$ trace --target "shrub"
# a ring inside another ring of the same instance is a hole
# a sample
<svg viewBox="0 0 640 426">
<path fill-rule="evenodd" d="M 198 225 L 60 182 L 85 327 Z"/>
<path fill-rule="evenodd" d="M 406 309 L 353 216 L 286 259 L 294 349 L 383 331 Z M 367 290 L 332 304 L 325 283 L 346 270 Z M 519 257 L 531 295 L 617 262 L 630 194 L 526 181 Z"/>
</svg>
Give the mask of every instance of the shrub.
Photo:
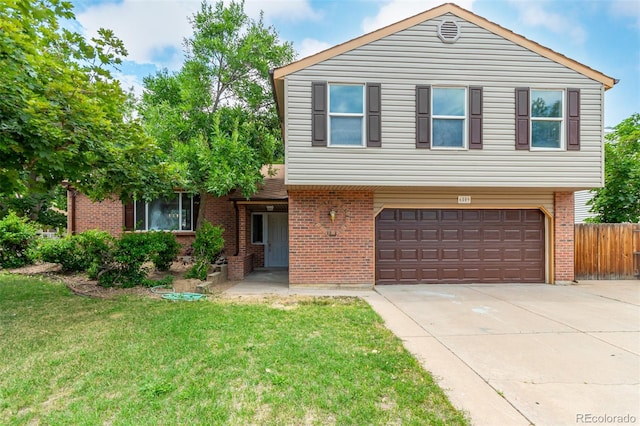
<svg viewBox="0 0 640 426">
<path fill-rule="evenodd" d="M 150 232 L 149 234 L 154 246 L 150 259 L 153 263 L 156 269 L 160 271 L 168 271 L 170 268 L 173 261 L 179 253 L 182 247 L 177 241 L 175 235 L 169 232 Z"/>
<path fill-rule="evenodd" d="M 90 271 L 90 277 L 95 278 L 95 271 L 93 275 L 91 271 L 96 269 L 103 259 L 108 258 L 113 245 L 114 239 L 109 233 L 102 231 L 94 230 L 90 230 L 73 236 L 68 236 L 61 239 L 53 240 L 43 240 L 38 247 L 38 257 L 45 262 L 59 263 L 62 267 L 63 271 L 71 272 Z"/>
<path fill-rule="evenodd" d="M 10 212 L 7 216 L 0 221 L 0 267 L 5 268 L 11 268 L 20 267 L 32 263 L 31 251 L 35 247 L 37 235 L 37 228 L 25 218 L 20 218 L 14 212 Z"/>
<path fill-rule="evenodd" d="M 83 270 L 86 271 L 91 279 L 96 279 L 102 263 L 104 263 L 104 259 L 109 259 L 115 244 L 115 238 L 106 231 L 93 230 L 89 230 L 76 235 L 76 245 L 78 252 L 85 258 L 86 262 Z"/>
<path fill-rule="evenodd" d="M 107 287 L 115 286 L 132 287 L 139 285 L 146 276 L 148 272 L 143 266 L 145 262 L 149 259 L 153 244 L 153 237 L 147 233 L 125 233 L 115 243 L 111 255 L 104 258 L 97 276 L 100 285 Z"/>
<path fill-rule="evenodd" d="M 196 232 L 196 237 L 192 245 L 194 252 L 194 265 L 186 274 L 186 278 L 197 278 L 201 280 L 206 280 L 209 265 L 215 261 L 216 257 L 220 255 L 224 247 L 224 240 L 222 236 L 224 231 L 222 227 L 218 226 L 214 226 L 209 222 L 205 220 L 200 228 Z"/>
<path fill-rule="evenodd" d="M 147 232 L 145 233 L 125 233 L 115 242 L 112 250 L 103 256 L 103 260 L 99 268 L 91 271 L 97 276 L 100 285 L 107 287 L 113 286 L 132 287 L 138 285 L 145 285 L 147 275 L 149 271 L 145 263 L 152 262 L 158 270 L 168 270 L 173 260 L 179 252 L 181 247 L 172 233 L 164 232 Z"/>
</svg>

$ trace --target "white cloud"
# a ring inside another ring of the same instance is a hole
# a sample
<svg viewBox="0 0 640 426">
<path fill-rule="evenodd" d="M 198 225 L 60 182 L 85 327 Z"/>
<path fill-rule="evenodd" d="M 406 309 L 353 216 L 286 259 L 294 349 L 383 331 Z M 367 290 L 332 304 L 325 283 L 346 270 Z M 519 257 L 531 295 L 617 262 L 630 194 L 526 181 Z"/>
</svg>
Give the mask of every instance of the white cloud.
<svg viewBox="0 0 640 426">
<path fill-rule="evenodd" d="M 362 28 L 365 33 L 370 32 L 402 20 L 435 7 L 442 4 L 442 0 L 428 0 L 424 1 L 408 0 L 390 0 L 381 6 L 377 14 L 373 17 L 366 17 L 362 23 Z M 472 10 L 472 6 L 475 0 L 459 0 L 454 3 L 468 10 Z"/>
<path fill-rule="evenodd" d="M 83 26 L 88 36 L 94 36 L 100 27 L 112 29 L 117 37 L 123 41 L 129 53 L 128 60 L 140 63 L 148 63 L 159 62 L 156 55 L 161 51 L 174 50 L 180 55 L 174 55 L 163 59 L 158 65 L 172 69 L 177 69 L 182 59 L 181 49 L 182 40 L 191 33 L 191 27 L 187 20 L 198 8 L 200 4 L 196 1 L 144 1 L 126 0 L 117 4 L 111 3 L 103 4 L 92 7 L 77 15 L 77 19 Z"/>
<path fill-rule="evenodd" d="M 137 76 L 131 75 L 123 74 L 119 72 L 116 72 L 112 75 L 119 80 L 122 88 L 128 92 L 131 88 L 136 97 L 140 97 L 143 93 L 144 87 L 140 82 Z"/>
<path fill-rule="evenodd" d="M 139 63 L 153 63 L 174 70 L 179 68 L 183 60 L 182 51 L 184 38 L 192 34 L 192 29 L 188 20 L 200 7 L 200 0 L 125 0 L 120 3 L 106 3 L 90 7 L 77 15 L 77 19 L 83 27 L 87 36 L 94 36 L 100 27 L 112 29 L 117 37 L 123 41 L 129 53 L 128 60 Z M 264 18 L 267 24 L 274 19 L 311 20 L 319 19 L 320 15 L 313 10 L 308 0 L 271 0 L 267 3 L 262 0 L 245 0 L 245 12 L 254 19 L 258 17 L 261 9 L 265 9 Z"/>
<path fill-rule="evenodd" d="M 616 16 L 620 16 L 634 18 L 635 20 L 634 25 L 635 23 L 636 28 L 640 28 L 640 3 L 630 0 L 615 0 L 610 3 L 612 13 Z"/>
<path fill-rule="evenodd" d="M 299 58 L 304 58 L 329 48 L 333 46 L 328 43 L 314 39 L 306 38 L 303 39 L 299 48 L 297 48 L 299 54 Z"/>
<path fill-rule="evenodd" d="M 586 41 L 587 33 L 585 29 L 575 21 L 566 13 L 555 13 L 544 10 L 543 3 L 535 2 L 524 2 L 516 0 L 511 0 L 511 3 L 518 9 L 519 15 L 519 20 L 526 25 L 533 27 L 540 27 L 559 35 L 565 36 L 569 36 L 575 44 L 582 45 Z"/>
<path fill-rule="evenodd" d="M 321 14 L 313 10 L 309 0 L 245 0 L 245 11 L 247 15 L 255 19 L 259 16 L 260 10 L 264 10 L 264 15 L 265 21 L 269 22 L 275 19 L 290 21 L 311 20 L 316 20 L 321 18 Z"/>
</svg>

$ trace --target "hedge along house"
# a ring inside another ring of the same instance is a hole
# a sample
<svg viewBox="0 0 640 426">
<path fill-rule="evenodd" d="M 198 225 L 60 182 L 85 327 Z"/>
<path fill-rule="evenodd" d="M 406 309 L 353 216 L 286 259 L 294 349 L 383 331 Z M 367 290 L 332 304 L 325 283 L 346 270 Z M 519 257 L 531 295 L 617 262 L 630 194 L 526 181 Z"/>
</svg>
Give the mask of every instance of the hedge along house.
<svg viewBox="0 0 640 426">
<path fill-rule="evenodd" d="M 614 79 L 525 38 L 451 3 L 443 5 L 272 71 L 272 79 L 285 142 L 285 183 L 289 197 L 289 279 L 291 285 L 341 285 L 364 286 L 401 283 L 565 282 L 574 280 L 573 191 L 603 186 L 603 93 L 617 83 Z"/>
<path fill-rule="evenodd" d="M 287 193 L 284 187 L 284 168 L 280 165 L 273 165 L 273 175 L 268 174 L 268 167 L 263 168 L 264 182 L 256 193 L 249 200 L 234 192 L 224 197 L 205 196 L 204 218 L 213 224 L 224 228 L 225 252 L 229 265 L 228 271 L 230 279 L 241 279 L 255 267 L 286 267 L 288 263 Z M 83 194 L 68 188 L 68 231 L 73 234 L 92 229 L 102 229 L 117 237 L 124 232 L 169 231 L 175 233 L 177 239 L 185 248 L 194 241 L 200 203 L 204 201 L 198 196 L 178 192 L 175 198 L 169 200 L 159 199 L 148 202 L 132 202 L 124 204 L 118 200 L 107 200 L 100 202 L 93 202 Z"/>
</svg>

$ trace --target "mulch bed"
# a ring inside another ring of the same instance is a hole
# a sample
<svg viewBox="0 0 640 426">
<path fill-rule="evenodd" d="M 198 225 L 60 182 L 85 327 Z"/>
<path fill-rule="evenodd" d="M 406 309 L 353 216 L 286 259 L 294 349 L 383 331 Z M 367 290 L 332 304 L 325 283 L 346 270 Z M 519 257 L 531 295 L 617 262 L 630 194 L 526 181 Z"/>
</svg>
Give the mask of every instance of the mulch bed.
<svg viewBox="0 0 640 426">
<path fill-rule="evenodd" d="M 60 265 L 51 263 L 42 263 L 19 268 L 6 270 L 11 273 L 32 276 L 39 276 L 63 283 L 76 295 L 104 299 L 111 299 L 125 295 L 156 298 L 161 298 L 160 294 L 152 292 L 150 288 L 142 287 L 125 288 L 117 287 L 106 288 L 99 285 L 97 281 L 89 279 L 85 273 L 62 273 Z M 150 275 L 150 279 L 160 279 L 168 275 L 173 276 L 174 280 L 172 285 L 176 292 L 195 292 L 196 285 L 201 281 L 194 279 L 185 279 L 184 275 L 191 265 L 180 262 L 174 262 L 169 271 L 161 272 L 155 271 Z M 228 281 L 213 287 L 212 293 L 207 296 L 218 296 L 237 282 Z"/>
</svg>

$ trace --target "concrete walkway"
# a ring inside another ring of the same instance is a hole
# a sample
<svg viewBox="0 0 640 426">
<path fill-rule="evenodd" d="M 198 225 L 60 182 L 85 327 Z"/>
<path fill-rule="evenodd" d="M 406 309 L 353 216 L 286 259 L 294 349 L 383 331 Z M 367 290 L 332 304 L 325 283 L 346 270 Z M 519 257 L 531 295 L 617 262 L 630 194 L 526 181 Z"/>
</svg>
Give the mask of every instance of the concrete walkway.
<svg viewBox="0 0 640 426">
<path fill-rule="evenodd" d="M 586 282 L 572 286 L 528 285 L 443 285 L 379 286 L 373 291 L 347 291 L 307 289 L 289 289 L 286 283 L 262 283 L 249 280 L 228 290 L 237 294 L 266 294 L 344 295 L 363 297 L 383 319 L 387 327 L 403 340 L 405 346 L 437 380 L 455 406 L 465 411 L 474 425 L 569 425 L 595 423 L 600 424 L 640 424 L 640 281 L 612 281 Z"/>
</svg>

